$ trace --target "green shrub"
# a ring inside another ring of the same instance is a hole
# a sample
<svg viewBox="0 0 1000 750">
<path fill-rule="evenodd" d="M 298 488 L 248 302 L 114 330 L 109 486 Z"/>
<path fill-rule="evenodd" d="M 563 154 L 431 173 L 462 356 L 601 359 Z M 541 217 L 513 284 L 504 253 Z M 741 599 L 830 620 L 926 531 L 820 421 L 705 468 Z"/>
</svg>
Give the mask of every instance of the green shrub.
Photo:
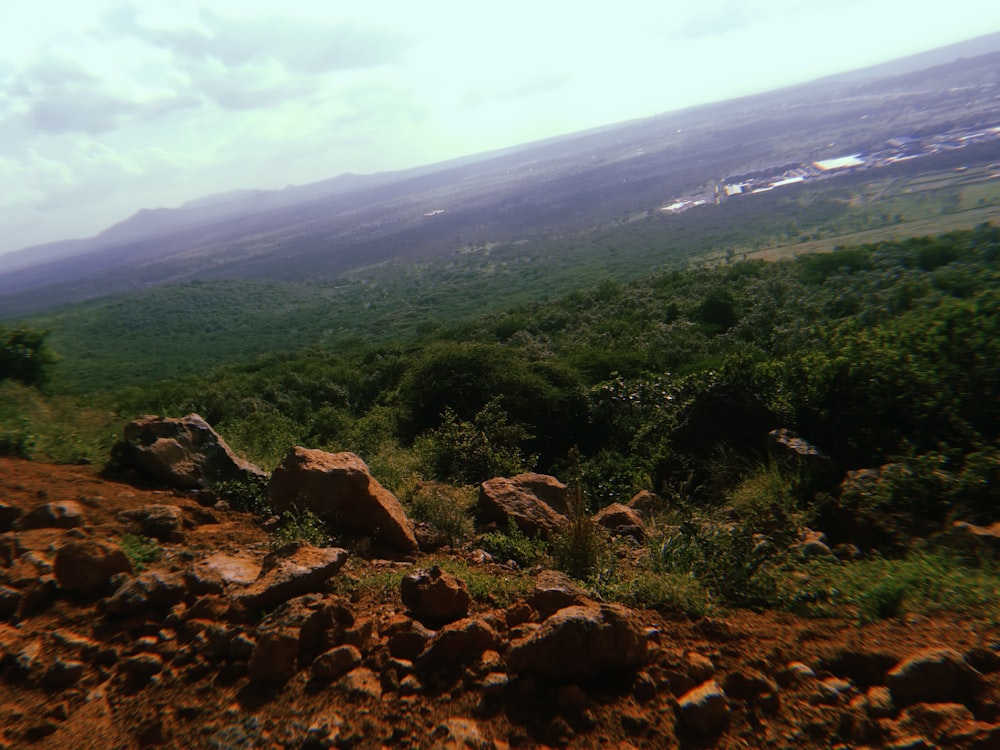
<svg viewBox="0 0 1000 750">
<path fill-rule="evenodd" d="M 706 591 L 693 576 L 686 574 L 677 574 L 639 570 L 631 574 L 609 573 L 600 577 L 597 582 L 598 589 L 604 598 L 631 606 L 653 609 L 663 612 L 682 613 L 696 617 L 704 616 L 710 611 L 711 607 Z"/>
<path fill-rule="evenodd" d="M 497 399 L 493 399 L 477 412 L 471 422 L 462 420 L 449 406 L 442 415 L 440 426 L 428 432 L 419 443 L 419 449 L 426 454 L 431 474 L 441 480 L 464 484 L 478 483 L 497 476 L 507 476 L 519 473 L 534 464 L 535 459 L 525 456 L 521 445 L 532 437 L 522 426 L 511 423 Z"/>
<path fill-rule="evenodd" d="M 548 557 L 548 544 L 542 540 L 530 538 L 522 532 L 511 518 L 506 532 L 488 532 L 481 535 L 479 539 L 479 545 L 496 560 L 501 563 L 512 560 L 523 568 L 531 567 L 540 563 Z"/>
<path fill-rule="evenodd" d="M 301 511 L 293 510 L 286 511 L 282 516 L 281 523 L 272 540 L 272 547 L 276 549 L 293 542 L 307 543 L 317 547 L 324 547 L 329 545 L 330 539 L 330 533 L 323 521 L 307 508 Z"/>
<path fill-rule="evenodd" d="M 119 541 L 119 545 L 131 563 L 134 571 L 138 573 L 144 570 L 148 564 L 156 561 L 161 557 L 163 551 L 159 542 L 153 539 L 132 534 L 124 534 Z"/>
<path fill-rule="evenodd" d="M 569 470 L 571 474 L 567 499 L 569 524 L 555 535 L 551 544 L 552 555 L 558 568 L 573 577 L 582 580 L 587 580 L 596 575 L 609 556 L 609 547 L 605 531 L 594 523 L 588 514 L 582 488 L 579 450 L 574 447 L 569 454 Z"/>
<path fill-rule="evenodd" d="M 251 477 L 244 480 L 227 480 L 213 484 L 212 489 L 219 498 L 226 501 L 232 509 L 255 514 L 264 517 L 269 517 L 273 512 L 270 503 L 266 478 Z"/>
<path fill-rule="evenodd" d="M 675 530 L 669 531 L 655 546 L 653 554 L 654 569 L 670 573 L 692 575 L 710 592 L 724 602 L 739 606 L 760 607 L 778 604 L 778 586 L 773 574 L 766 566 L 771 553 L 755 539 L 751 531 L 741 525 L 688 521 Z"/>
<path fill-rule="evenodd" d="M 449 543 L 453 546 L 471 537 L 473 533 L 473 525 L 470 513 L 476 499 L 475 489 L 471 487 L 454 487 L 436 482 L 421 482 L 409 497 L 410 514 L 412 518 L 428 523 L 448 535 Z"/>
</svg>

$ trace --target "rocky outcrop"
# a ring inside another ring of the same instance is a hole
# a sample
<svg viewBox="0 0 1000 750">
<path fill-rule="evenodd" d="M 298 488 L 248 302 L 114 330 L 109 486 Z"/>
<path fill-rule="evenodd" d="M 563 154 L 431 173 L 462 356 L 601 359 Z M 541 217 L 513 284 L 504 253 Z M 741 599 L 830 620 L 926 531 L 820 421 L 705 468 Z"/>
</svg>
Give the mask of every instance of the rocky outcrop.
<svg viewBox="0 0 1000 750">
<path fill-rule="evenodd" d="M 402 602 L 411 612 L 415 618 L 428 625 L 443 625 L 465 617 L 469 610 L 471 598 L 464 582 L 434 566 L 426 570 L 418 570 L 404 577 L 400 585 L 400 593 Z"/>
<path fill-rule="evenodd" d="M 481 484 L 476 514 L 482 524 L 495 523 L 504 531 L 512 521 L 524 534 L 546 538 L 568 523 L 566 515 L 566 487 L 553 477 L 528 472 L 509 478 L 499 477 L 488 480 Z"/>
<path fill-rule="evenodd" d="M 123 438 L 113 449 L 113 461 L 124 467 L 132 468 L 153 480 L 181 489 L 200 489 L 222 481 L 249 481 L 266 479 L 266 473 L 252 464 L 236 456 L 226 443 L 201 416 L 193 413 L 181 418 L 146 416 L 132 421 L 125 427 Z"/>
<path fill-rule="evenodd" d="M 507 657 L 508 668 L 516 674 L 559 679 L 588 679 L 607 671 L 638 666 L 643 663 L 648 650 L 645 636 L 633 611 L 617 605 L 603 604 L 588 604 L 561 609 L 525 638 L 513 643 Z"/>
<path fill-rule="evenodd" d="M 295 446 L 274 472 L 269 483 L 269 494 L 274 511 L 279 514 L 289 509 L 308 510 L 316 514 L 336 532 L 359 537 L 366 537 L 399 553 L 414 554 L 419 550 L 412 526 L 397 498 L 370 475 L 367 465 L 356 455 L 348 452 L 334 454 Z"/>
</svg>

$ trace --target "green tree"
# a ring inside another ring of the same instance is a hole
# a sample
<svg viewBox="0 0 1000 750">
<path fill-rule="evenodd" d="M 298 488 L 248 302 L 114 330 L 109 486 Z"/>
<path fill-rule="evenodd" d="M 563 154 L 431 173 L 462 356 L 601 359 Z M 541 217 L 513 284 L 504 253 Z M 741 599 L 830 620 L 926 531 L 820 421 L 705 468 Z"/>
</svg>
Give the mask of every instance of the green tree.
<svg viewBox="0 0 1000 750">
<path fill-rule="evenodd" d="M 50 366 L 56 361 L 55 355 L 51 352 L 46 343 L 48 331 L 21 326 L 12 328 L 0 324 L 0 380 L 10 379 L 19 381 L 28 385 L 43 386 L 48 380 Z"/>
</svg>

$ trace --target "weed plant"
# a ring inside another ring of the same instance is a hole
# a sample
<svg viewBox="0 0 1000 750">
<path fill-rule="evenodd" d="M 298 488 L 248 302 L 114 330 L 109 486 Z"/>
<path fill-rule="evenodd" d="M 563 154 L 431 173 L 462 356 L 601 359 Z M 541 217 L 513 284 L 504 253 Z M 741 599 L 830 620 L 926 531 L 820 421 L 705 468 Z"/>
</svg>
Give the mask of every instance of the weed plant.
<svg viewBox="0 0 1000 750">
<path fill-rule="evenodd" d="M 296 542 L 306 543 L 318 547 L 328 546 L 330 541 L 330 533 L 323 521 L 311 511 L 306 509 L 300 511 L 292 509 L 282 515 L 281 524 L 275 534 L 271 544 L 273 549 L 277 549 L 289 543 Z"/>
<path fill-rule="evenodd" d="M 153 539 L 132 534 L 124 534 L 119 541 L 119 545 L 131 564 L 133 569 L 136 573 L 141 572 L 151 563 L 156 561 L 162 556 L 163 550 L 159 542 Z"/>
<path fill-rule="evenodd" d="M 482 534 L 479 538 L 479 545 L 497 561 L 503 563 L 512 560 L 520 567 L 527 568 L 540 564 L 547 560 L 549 556 L 549 544 L 542 540 L 529 537 L 510 518 L 506 532 L 489 532 Z"/>
</svg>

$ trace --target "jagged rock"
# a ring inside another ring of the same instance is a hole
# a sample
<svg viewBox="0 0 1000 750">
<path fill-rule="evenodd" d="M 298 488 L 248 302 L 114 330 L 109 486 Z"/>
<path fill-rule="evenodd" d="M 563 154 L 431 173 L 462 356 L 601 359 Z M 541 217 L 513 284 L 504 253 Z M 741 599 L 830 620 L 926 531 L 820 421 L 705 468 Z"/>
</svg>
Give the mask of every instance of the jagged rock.
<svg viewBox="0 0 1000 750">
<path fill-rule="evenodd" d="M 925 649 L 907 658 L 890 671 L 887 676 L 887 686 L 891 692 L 893 703 L 902 708 L 917 703 L 964 703 L 970 701 L 978 692 L 981 686 L 981 675 L 966 662 L 963 656 L 953 649 Z"/>
<path fill-rule="evenodd" d="M 561 609 L 545 621 L 542 626 L 526 637 L 513 643 L 507 655 L 507 667 L 516 674 L 561 679 L 587 679 L 609 670 L 639 666 L 646 659 L 647 645 L 640 623 L 632 611 L 618 605 L 602 604 L 588 604 Z"/>
<path fill-rule="evenodd" d="M 147 653 L 142 653 L 123 659 L 119 664 L 119 670 L 127 681 L 134 683 L 141 683 L 146 681 L 151 677 L 161 672 L 163 668 L 163 661 L 161 657 L 155 654 Z"/>
<path fill-rule="evenodd" d="M 378 675 L 368 668 L 359 667 L 345 675 L 337 684 L 338 689 L 355 697 L 376 700 L 380 700 L 382 696 L 382 687 Z"/>
<path fill-rule="evenodd" d="M 138 509 L 127 510 L 118 514 L 119 520 L 131 521 L 137 524 L 140 532 L 145 536 L 168 542 L 177 542 L 183 539 L 184 516 L 181 508 L 175 505 L 163 504 L 150 504 Z"/>
<path fill-rule="evenodd" d="M 56 554 L 53 568 L 57 584 L 65 591 L 87 595 L 95 595 L 103 593 L 108 587 L 112 577 L 120 573 L 132 574 L 132 565 L 122 550 L 116 545 L 94 539 L 86 539 L 70 542 L 60 547 Z"/>
<path fill-rule="evenodd" d="M 712 660 L 706 656 L 693 651 L 687 653 L 686 658 L 688 668 L 687 673 L 696 684 L 701 684 L 707 681 L 715 674 L 716 668 Z"/>
<path fill-rule="evenodd" d="M 371 476 L 365 463 L 353 453 L 330 453 L 295 446 L 273 473 L 269 486 L 269 494 L 274 511 L 280 513 L 289 509 L 310 510 L 339 532 L 366 537 L 404 554 L 414 554 L 419 550 L 412 525 L 398 500 Z"/>
<path fill-rule="evenodd" d="M 495 750 L 496 744 L 485 738 L 478 723 L 471 719 L 457 717 L 448 719 L 436 727 L 431 736 L 434 741 L 433 750 Z"/>
<path fill-rule="evenodd" d="M 272 684 L 284 684 L 295 674 L 299 649 L 299 639 L 297 631 L 285 628 L 269 630 L 263 633 L 259 638 L 248 665 L 247 674 L 251 681 Z"/>
<path fill-rule="evenodd" d="M 187 588 L 181 576 L 168 574 L 157 571 L 147 571 L 123 583 L 112 596 L 104 600 L 103 605 L 108 614 L 127 615 L 149 607 L 167 608 L 181 601 L 187 593 Z"/>
<path fill-rule="evenodd" d="M 403 615 L 398 615 L 382 626 L 381 631 L 388 639 L 387 643 L 390 653 L 393 657 L 411 660 L 416 659 L 433 637 L 434 633 L 419 622 Z"/>
<path fill-rule="evenodd" d="M 512 520 L 525 535 L 547 538 L 567 523 L 566 511 L 565 486 L 553 477 L 531 473 L 508 478 L 498 477 L 481 483 L 476 513 L 481 523 L 495 523 L 504 531 Z"/>
<path fill-rule="evenodd" d="M 119 464 L 132 467 L 152 479 L 180 489 L 199 489 L 223 481 L 255 481 L 266 479 L 267 475 L 259 468 L 235 455 L 226 443 L 203 418 L 195 413 L 181 418 L 146 416 L 132 421 L 125 427 L 123 439 L 114 446 L 113 457 Z"/>
<path fill-rule="evenodd" d="M 0 533 L 8 532 L 15 528 L 18 521 L 22 516 L 23 512 L 20 508 L 4 503 L 0 502 Z"/>
<path fill-rule="evenodd" d="M 490 624 L 479 618 L 467 618 L 445 626 L 438 631 L 418 657 L 415 664 L 418 672 L 423 675 L 453 672 L 477 661 L 486 650 L 499 648 L 499 638 L 497 632 Z"/>
<path fill-rule="evenodd" d="M 19 527 L 24 530 L 44 528 L 52 528 L 67 529 L 79 527 L 85 523 L 86 515 L 82 505 L 74 501 L 59 501 L 45 504 L 37 507 L 20 518 Z"/>
<path fill-rule="evenodd" d="M 830 486 L 837 481 L 836 466 L 831 457 L 801 437 L 795 432 L 786 428 L 779 428 L 768 433 L 768 451 L 776 459 L 786 461 L 798 468 L 805 469 L 814 487 Z"/>
<path fill-rule="evenodd" d="M 445 546 L 449 543 L 449 535 L 443 531 L 426 522 L 412 522 L 413 531 L 421 552 L 433 552 Z"/>
<path fill-rule="evenodd" d="M 350 645 L 343 645 L 325 652 L 316 657 L 310 667 L 313 677 L 318 681 L 329 682 L 339 679 L 360 665 L 362 660 L 361 652 L 355 647 Z"/>
<path fill-rule="evenodd" d="M 435 566 L 430 569 L 414 571 L 403 578 L 400 585 L 400 593 L 403 604 L 409 608 L 415 618 L 426 624 L 433 625 L 442 625 L 462 618 L 467 615 L 471 601 L 467 588 L 464 582 Z"/>
<path fill-rule="evenodd" d="M 270 629 L 293 630 L 298 633 L 299 645 L 298 657 L 300 666 L 306 666 L 320 654 L 343 642 L 349 628 L 355 624 L 354 614 L 345 600 L 335 596 L 321 596 L 316 593 L 297 597 L 282 604 L 260 622 L 257 632 L 263 632 Z"/>
<path fill-rule="evenodd" d="M 639 513 L 625 505 L 615 503 L 606 507 L 593 516 L 593 522 L 607 529 L 617 536 L 631 536 L 641 543 L 645 538 L 645 533 Z"/>
<path fill-rule="evenodd" d="M 774 695 L 778 690 L 777 685 L 759 671 L 748 668 L 728 673 L 722 683 L 722 687 L 727 696 L 740 700 L 751 701 L 767 695 Z"/>
<path fill-rule="evenodd" d="M 259 578 L 236 595 L 237 602 L 251 609 L 270 609 L 281 603 L 298 596 L 323 590 L 326 581 L 338 572 L 350 554 L 342 548 L 317 548 L 307 544 L 291 543 L 265 556 Z"/>
<path fill-rule="evenodd" d="M 579 586 L 566 574 L 560 571 L 544 570 L 537 574 L 534 584 L 534 590 L 527 598 L 527 603 L 536 610 L 541 619 L 546 619 L 560 609 L 571 606 L 587 603 L 591 601 L 589 592 Z"/>
<path fill-rule="evenodd" d="M 728 724 L 730 709 L 727 697 L 722 688 L 714 680 L 703 684 L 685 693 L 678 701 L 678 718 L 683 729 L 696 734 L 715 734 L 724 730 Z"/>
<path fill-rule="evenodd" d="M 196 577 L 212 580 L 218 577 L 224 585 L 239 585 L 252 583 L 261 575 L 261 565 L 252 558 L 239 556 L 234 556 L 223 553 L 215 553 L 199 561 L 194 567 L 194 573 Z"/>
</svg>

